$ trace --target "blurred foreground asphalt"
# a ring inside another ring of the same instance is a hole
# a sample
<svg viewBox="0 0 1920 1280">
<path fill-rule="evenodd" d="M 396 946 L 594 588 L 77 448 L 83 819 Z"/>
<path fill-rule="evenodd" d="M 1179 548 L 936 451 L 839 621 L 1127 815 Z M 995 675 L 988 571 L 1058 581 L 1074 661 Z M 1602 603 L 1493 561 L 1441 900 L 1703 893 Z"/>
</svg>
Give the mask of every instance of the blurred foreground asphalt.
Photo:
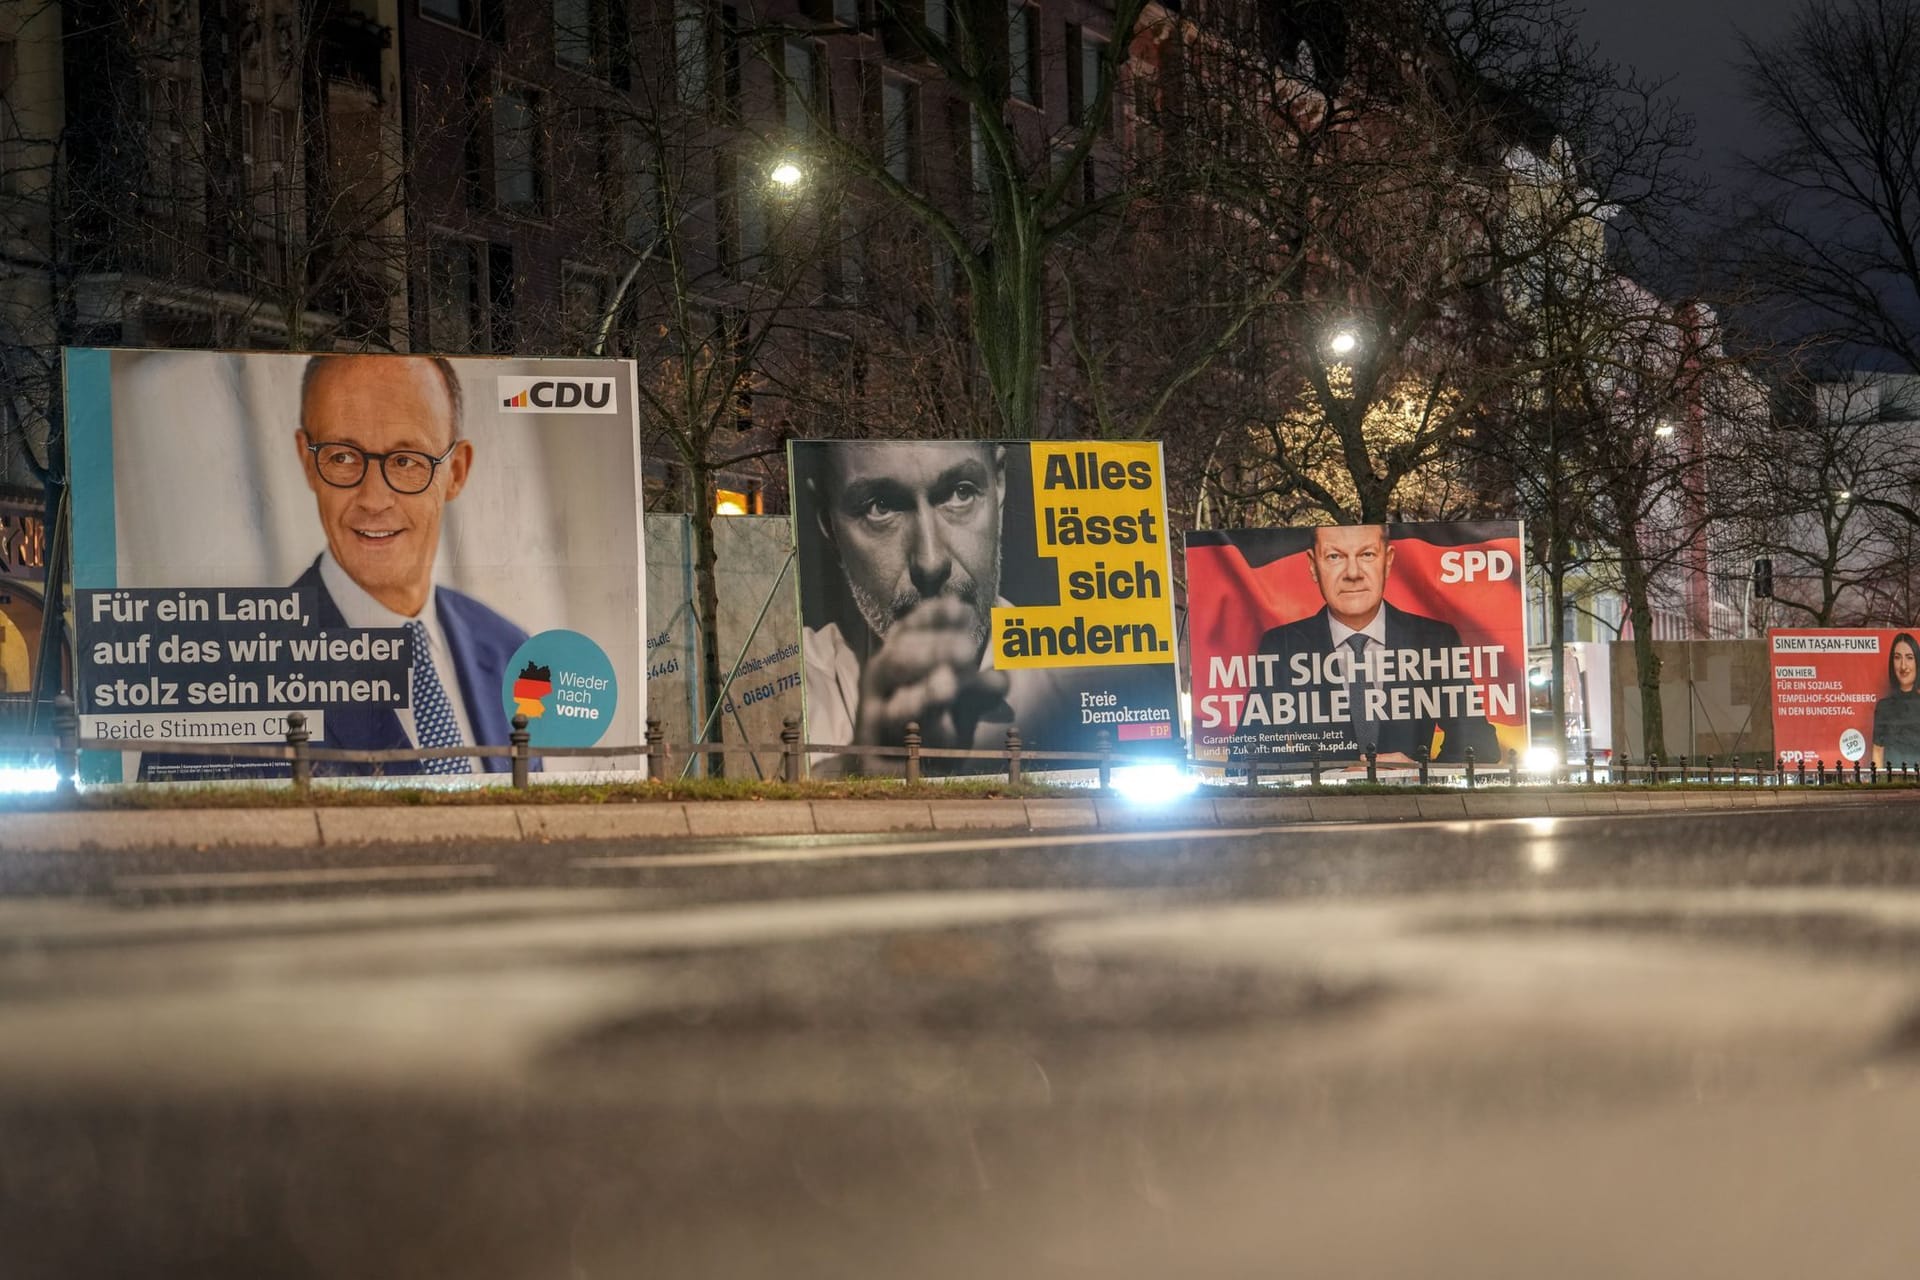
<svg viewBox="0 0 1920 1280">
<path fill-rule="evenodd" d="M 373 1277 L 1515 1277 L 1911 1277 L 1919 1266 L 1920 811 L 1871 802 L 1858 808 L 1069 837 L 864 837 L 660 844 L 0 857 L 0 1276 Z"/>
</svg>

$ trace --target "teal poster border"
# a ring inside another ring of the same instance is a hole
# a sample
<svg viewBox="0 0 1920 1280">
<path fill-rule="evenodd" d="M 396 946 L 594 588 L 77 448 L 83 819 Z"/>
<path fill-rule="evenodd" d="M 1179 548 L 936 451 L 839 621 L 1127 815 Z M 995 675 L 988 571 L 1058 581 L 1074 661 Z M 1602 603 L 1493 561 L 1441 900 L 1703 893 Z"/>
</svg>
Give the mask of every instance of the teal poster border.
<svg viewBox="0 0 1920 1280">
<path fill-rule="evenodd" d="M 111 350 L 72 347 L 63 353 L 66 446 L 72 557 L 71 582 L 75 590 L 117 587 L 117 536 L 112 419 Z M 87 783 L 116 783 L 122 781 L 122 758 L 118 752 L 82 752 L 80 779 Z M 75 652 L 76 679 L 87 668 L 82 655 Z"/>
</svg>

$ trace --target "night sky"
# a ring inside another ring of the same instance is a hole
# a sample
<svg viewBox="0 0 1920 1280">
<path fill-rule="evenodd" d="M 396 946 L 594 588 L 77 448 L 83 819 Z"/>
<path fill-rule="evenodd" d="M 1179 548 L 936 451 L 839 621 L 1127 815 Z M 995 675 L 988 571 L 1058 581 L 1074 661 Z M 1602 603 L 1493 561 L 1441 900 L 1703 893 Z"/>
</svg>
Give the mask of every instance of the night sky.
<svg viewBox="0 0 1920 1280">
<path fill-rule="evenodd" d="M 1801 0 L 1589 0 L 1582 23 L 1583 31 L 1608 59 L 1637 68 L 1643 78 L 1667 80 L 1666 93 L 1694 118 L 1702 162 L 1718 185 L 1735 181 L 1734 153 L 1756 148 L 1759 142 L 1731 63 L 1739 56 L 1738 30 L 1765 41 L 1780 32 Z"/>
</svg>

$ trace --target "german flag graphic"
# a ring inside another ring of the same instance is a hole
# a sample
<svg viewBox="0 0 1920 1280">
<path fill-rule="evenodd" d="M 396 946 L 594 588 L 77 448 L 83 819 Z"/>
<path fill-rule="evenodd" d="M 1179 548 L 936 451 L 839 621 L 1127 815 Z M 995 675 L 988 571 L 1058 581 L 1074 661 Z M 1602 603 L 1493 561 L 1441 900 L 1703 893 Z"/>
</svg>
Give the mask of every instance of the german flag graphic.
<svg viewBox="0 0 1920 1280">
<path fill-rule="evenodd" d="M 529 661 L 514 682 L 512 692 L 517 712 L 526 715 L 530 720 L 538 718 L 544 714 L 543 700 L 552 693 L 551 672 L 549 667 L 536 665 Z"/>
</svg>

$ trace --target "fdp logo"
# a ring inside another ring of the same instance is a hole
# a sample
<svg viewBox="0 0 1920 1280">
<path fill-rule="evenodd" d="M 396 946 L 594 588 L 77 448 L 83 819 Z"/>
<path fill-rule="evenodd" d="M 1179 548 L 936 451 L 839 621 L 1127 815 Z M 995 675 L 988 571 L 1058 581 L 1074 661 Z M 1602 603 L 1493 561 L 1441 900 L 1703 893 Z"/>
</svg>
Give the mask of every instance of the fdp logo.
<svg viewBox="0 0 1920 1280">
<path fill-rule="evenodd" d="M 520 375 L 497 377 L 497 388 L 503 411 L 532 413 L 609 414 L 616 412 L 613 377 L 556 378 Z"/>
</svg>

